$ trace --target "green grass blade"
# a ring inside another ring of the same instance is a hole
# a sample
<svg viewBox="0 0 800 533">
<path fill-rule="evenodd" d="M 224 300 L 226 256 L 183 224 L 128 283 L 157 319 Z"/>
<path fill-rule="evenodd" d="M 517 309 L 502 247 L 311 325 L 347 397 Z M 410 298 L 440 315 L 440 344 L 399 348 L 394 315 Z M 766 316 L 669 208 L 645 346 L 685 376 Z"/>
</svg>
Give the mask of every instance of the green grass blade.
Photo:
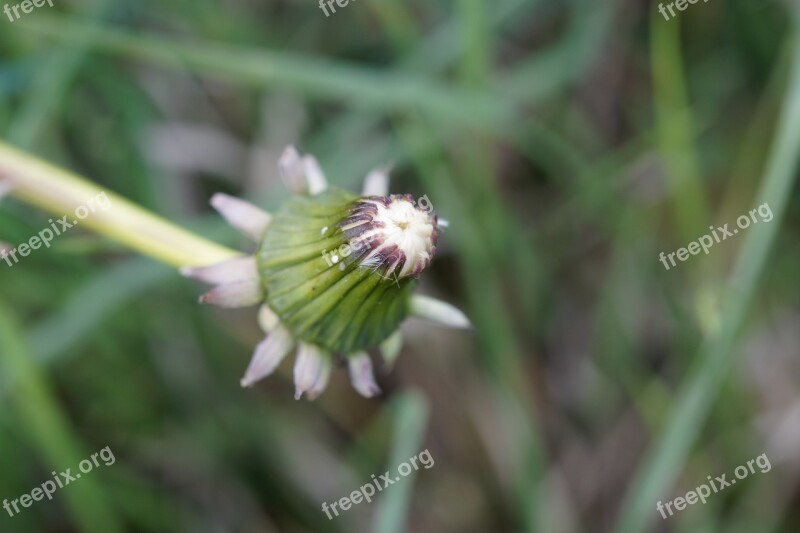
<svg viewBox="0 0 800 533">
<path fill-rule="evenodd" d="M 68 92 L 70 84 L 88 49 L 85 45 L 52 50 L 37 73 L 31 88 L 26 93 L 25 100 L 15 115 L 14 120 L 8 129 L 8 139 L 15 145 L 26 148 L 31 147 L 51 117 L 54 115 L 61 100 Z M 98 0 L 95 5 L 90 5 L 84 8 L 90 18 L 95 19 L 106 11 L 106 7 L 112 3 L 108 0 Z"/>
<path fill-rule="evenodd" d="M 696 136 L 692 112 L 688 99 L 681 52 L 679 19 L 671 24 L 665 24 L 662 16 L 656 12 L 651 18 L 651 61 L 653 70 L 655 111 L 659 150 L 663 159 L 671 195 L 671 200 L 681 241 L 695 238 L 699 230 L 703 228 L 708 217 L 708 204 L 701 179 L 699 165 L 694 148 Z"/>
<path fill-rule="evenodd" d="M 150 36 L 141 36 L 119 28 L 112 29 L 98 28 L 86 23 L 59 17 L 39 16 L 25 28 L 62 41 L 85 43 L 96 49 L 142 60 L 217 76 L 230 81 L 258 86 L 290 89 L 314 99 L 344 102 L 355 107 L 388 112 L 420 109 L 440 119 L 484 129 L 512 116 L 507 104 L 485 92 L 467 91 L 408 72 L 386 71 L 296 53 L 201 42 L 182 42 Z"/>
<path fill-rule="evenodd" d="M 7 309 L 0 304 L 0 362 L 4 374 L 11 374 L 18 384 L 11 402 L 18 414 L 22 428 L 29 433 L 30 438 L 51 468 L 58 472 L 71 468 L 75 472 L 79 463 L 89 456 L 70 427 L 66 416 L 61 410 L 44 376 L 36 365 L 20 334 L 21 329 Z M 111 533 L 123 531 L 114 512 L 106 500 L 105 494 L 98 481 L 99 474 L 87 475 L 55 493 L 52 499 L 65 501 L 70 512 L 82 531 L 93 533 Z M 37 505 L 41 507 L 52 504 L 44 500 Z"/>
<path fill-rule="evenodd" d="M 429 407 L 426 398 L 417 392 L 409 392 L 396 399 L 394 406 L 396 414 L 395 421 L 394 441 L 390 455 L 388 467 L 393 470 L 399 465 L 420 453 L 429 414 Z M 382 496 L 377 513 L 374 531 L 378 533 L 401 533 L 406 531 L 407 516 L 414 476 L 419 475 L 418 471 L 389 488 Z"/>
<path fill-rule="evenodd" d="M 713 332 L 701 348 L 698 366 L 689 378 L 663 431 L 644 463 L 631 487 L 621 515 L 618 530 L 623 533 L 634 533 L 645 530 L 647 524 L 657 517 L 656 503 L 669 497 L 667 490 L 676 479 L 729 371 L 733 367 L 736 340 L 747 316 L 772 246 L 786 210 L 800 157 L 800 82 L 800 40 L 795 26 L 791 72 L 775 142 L 772 147 L 761 190 L 755 202 L 768 202 L 775 217 L 771 222 L 759 224 L 749 229 L 744 243 L 737 257 L 729 283 L 729 293 L 721 319 L 721 327 Z"/>
</svg>

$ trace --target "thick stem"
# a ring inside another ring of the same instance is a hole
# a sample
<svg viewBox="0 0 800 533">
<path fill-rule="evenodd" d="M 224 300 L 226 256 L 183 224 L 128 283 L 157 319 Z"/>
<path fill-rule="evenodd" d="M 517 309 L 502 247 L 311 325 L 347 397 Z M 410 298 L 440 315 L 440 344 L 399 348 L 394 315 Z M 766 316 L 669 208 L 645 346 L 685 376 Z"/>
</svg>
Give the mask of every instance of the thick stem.
<svg viewBox="0 0 800 533">
<path fill-rule="evenodd" d="M 207 265 L 241 255 L 233 250 L 214 243 L 185 230 L 153 214 L 120 196 L 102 189 L 98 186 L 74 174 L 56 167 L 0 142 L 0 180 L 8 180 L 12 187 L 11 194 L 60 218 L 66 215 L 69 223 L 77 220 L 75 213 L 80 206 L 90 207 L 90 202 L 104 193 L 109 200 L 108 208 L 97 208 L 79 222 L 79 226 L 87 228 L 121 243 L 138 252 L 175 267 Z"/>
</svg>

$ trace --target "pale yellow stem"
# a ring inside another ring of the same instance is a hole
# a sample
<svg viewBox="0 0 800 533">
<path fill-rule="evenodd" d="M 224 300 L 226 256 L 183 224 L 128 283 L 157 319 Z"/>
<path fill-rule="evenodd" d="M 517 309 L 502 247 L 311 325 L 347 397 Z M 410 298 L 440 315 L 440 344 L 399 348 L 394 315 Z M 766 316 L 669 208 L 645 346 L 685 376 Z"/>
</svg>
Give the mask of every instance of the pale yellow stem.
<svg viewBox="0 0 800 533">
<path fill-rule="evenodd" d="M 96 208 L 79 221 L 78 227 L 91 229 L 145 255 L 175 267 L 188 266 L 202 266 L 222 261 L 242 254 L 207 240 L 179 227 L 172 223 L 153 214 L 120 196 L 108 191 L 81 177 L 52 165 L 8 145 L 0 141 L 0 180 L 8 180 L 12 187 L 11 194 L 60 218 L 66 215 L 69 223 L 77 220 L 76 210 L 82 206 L 91 207 L 90 201 Z M 101 208 L 96 200 L 104 191 L 110 206 L 106 209 Z"/>
</svg>

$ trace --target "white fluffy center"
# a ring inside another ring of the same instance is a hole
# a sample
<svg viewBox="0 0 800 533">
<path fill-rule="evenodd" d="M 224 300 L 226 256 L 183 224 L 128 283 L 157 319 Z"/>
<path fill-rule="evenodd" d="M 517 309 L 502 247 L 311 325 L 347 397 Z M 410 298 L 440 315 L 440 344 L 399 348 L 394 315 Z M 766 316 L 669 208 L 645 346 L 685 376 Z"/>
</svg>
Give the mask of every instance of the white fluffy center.
<svg viewBox="0 0 800 533">
<path fill-rule="evenodd" d="M 388 248 L 395 245 L 406 255 L 406 261 L 399 273 L 399 277 L 403 277 L 414 271 L 419 264 L 430 260 L 433 243 L 432 239 L 434 228 L 428 212 L 419 209 L 411 202 L 407 200 L 393 200 L 388 207 L 377 204 L 378 212 L 373 221 L 383 223 L 383 228 L 373 230 L 381 235 L 383 243 L 379 248 Z"/>
</svg>

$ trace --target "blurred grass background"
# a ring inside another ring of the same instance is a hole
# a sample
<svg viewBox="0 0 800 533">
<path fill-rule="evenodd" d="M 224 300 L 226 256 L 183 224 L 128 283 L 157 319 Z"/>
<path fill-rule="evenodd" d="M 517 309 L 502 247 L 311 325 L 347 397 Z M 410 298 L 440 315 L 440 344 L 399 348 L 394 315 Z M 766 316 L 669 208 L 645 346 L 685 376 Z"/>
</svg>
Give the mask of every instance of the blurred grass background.
<svg viewBox="0 0 800 533">
<path fill-rule="evenodd" d="M 321 532 L 796 531 L 800 520 L 800 417 L 798 193 L 793 187 L 800 139 L 800 60 L 793 2 L 732 0 L 698 3 L 666 22 L 653 2 L 568 0 L 357 1 L 327 18 L 312 1 L 57 1 L 13 22 L 0 20 L 0 127 L 5 141 L 79 174 L 209 238 L 243 249 L 248 245 L 208 209 L 208 198 L 217 190 L 243 196 L 273 210 L 287 197 L 275 170 L 279 153 L 290 142 L 317 156 L 334 185 L 356 189 L 371 167 L 394 162 L 392 192 L 427 194 L 440 216 L 451 221 L 433 267 L 422 277 L 420 290 L 464 307 L 477 326 L 473 334 L 448 331 L 412 319 L 404 325 L 406 344 L 395 368 L 380 373 L 385 394 L 373 402 L 357 397 L 340 368 L 324 396 L 313 403 L 292 400 L 291 363 L 251 391 L 237 386 L 259 334 L 253 311 L 221 312 L 195 305 L 201 288 L 165 267 L 77 229 L 12 268 L 0 265 L 0 498 L 15 499 L 108 444 L 118 460 L 12 518 L 0 512 L 0 531 L 310 531 Z M 666 272 L 657 259 L 768 200 L 776 218 Z M 321 508 L 427 447 L 437 463 L 329 522 Z M 774 467 L 664 521 L 655 502 L 670 500 L 766 451 Z M 0 206 L 0 240 L 20 244 L 48 225 L 48 215 L 8 198 Z"/>
</svg>

